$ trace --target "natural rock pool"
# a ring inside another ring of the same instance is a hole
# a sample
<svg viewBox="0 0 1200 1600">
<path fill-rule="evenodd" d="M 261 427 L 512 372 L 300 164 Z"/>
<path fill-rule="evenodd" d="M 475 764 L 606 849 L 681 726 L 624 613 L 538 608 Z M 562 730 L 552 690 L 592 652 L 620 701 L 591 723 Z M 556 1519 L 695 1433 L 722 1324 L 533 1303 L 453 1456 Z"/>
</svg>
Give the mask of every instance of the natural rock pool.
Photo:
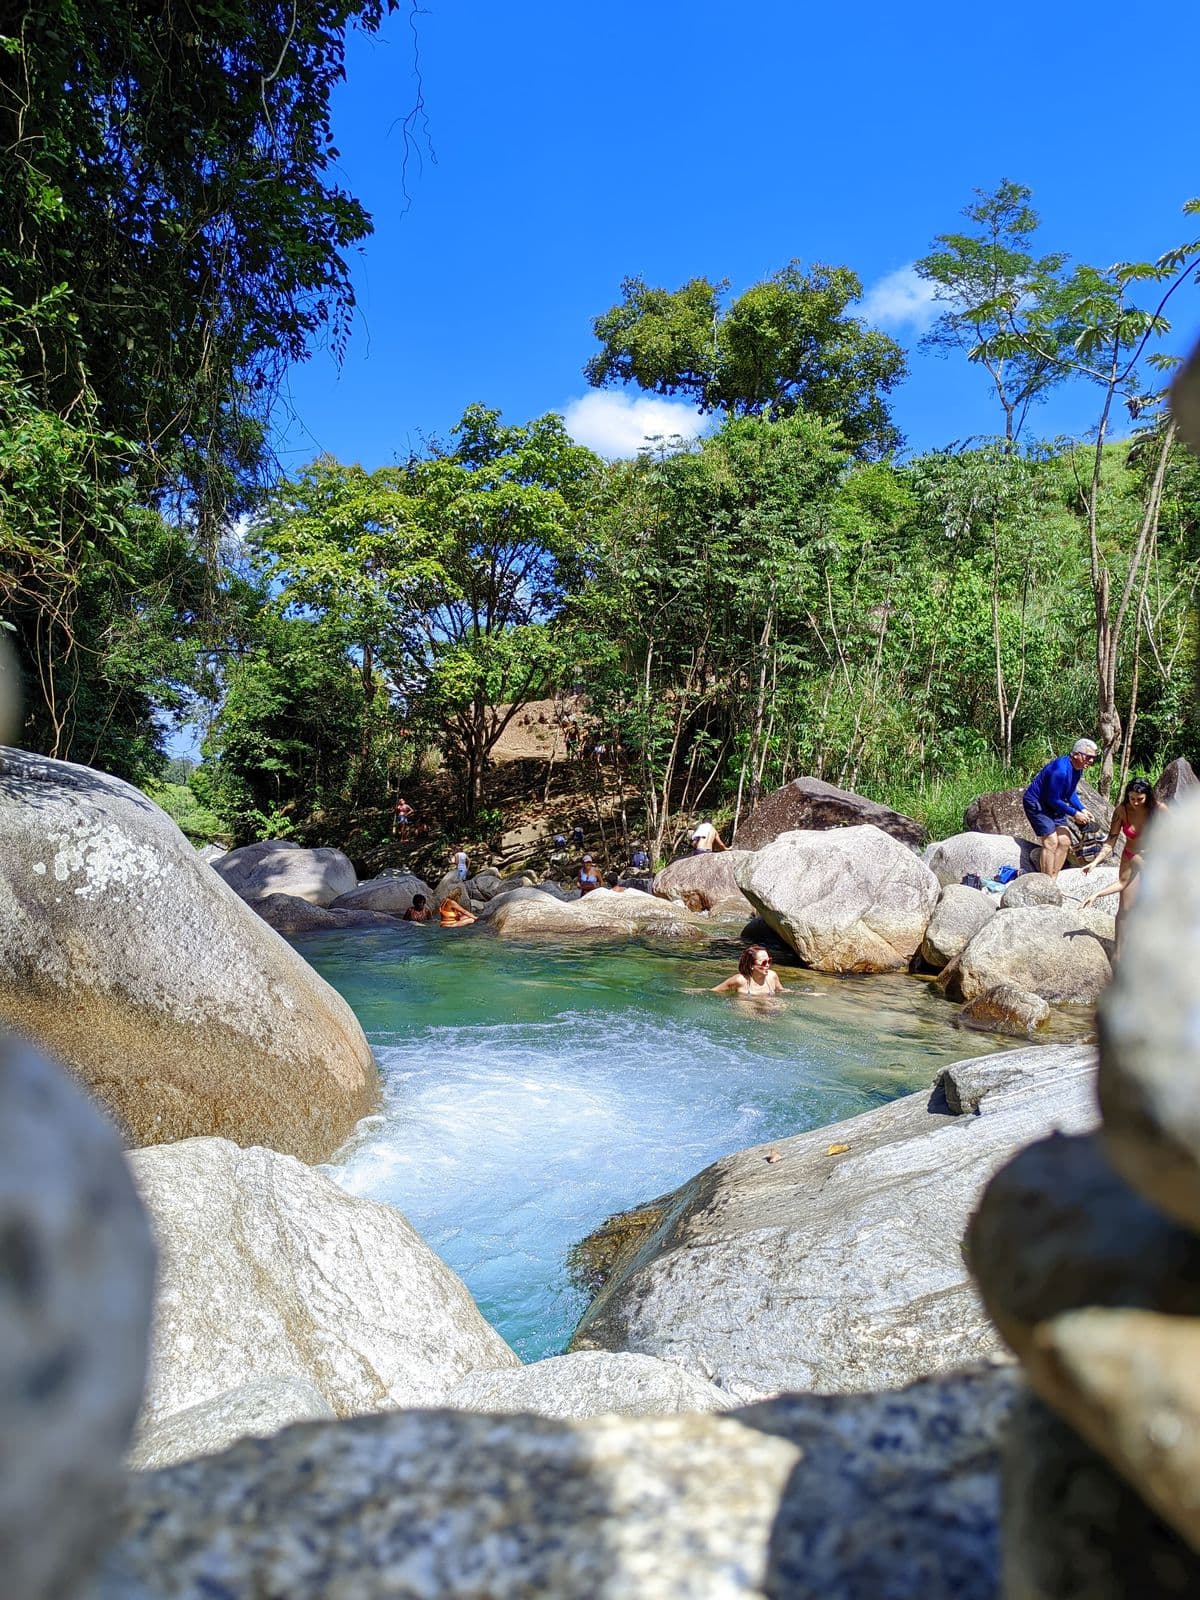
<svg viewBox="0 0 1200 1600">
<path fill-rule="evenodd" d="M 402 926 L 396 930 L 323 933 L 296 939 L 297 948 L 354 1008 L 384 1070 L 384 1104 L 327 1169 L 349 1192 L 399 1207 L 431 1246 L 464 1278 L 484 1314 L 526 1361 L 562 1350 L 587 1301 L 567 1276 L 566 1252 L 607 1216 L 670 1190 L 729 1151 L 842 1119 L 931 1082 L 942 1063 L 1003 1048 L 1003 1040 L 952 1028 L 953 1010 L 930 985 L 902 976 L 828 979 L 799 968 L 780 967 L 789 994 L 779 1003 L 748 1003 L 705 992 L 735 968 L 739 945 L 696 953 L 636 946 L 523 946 L 502 942 L 483 927 L 444 933 L 437 928 Z"/>
</svg>

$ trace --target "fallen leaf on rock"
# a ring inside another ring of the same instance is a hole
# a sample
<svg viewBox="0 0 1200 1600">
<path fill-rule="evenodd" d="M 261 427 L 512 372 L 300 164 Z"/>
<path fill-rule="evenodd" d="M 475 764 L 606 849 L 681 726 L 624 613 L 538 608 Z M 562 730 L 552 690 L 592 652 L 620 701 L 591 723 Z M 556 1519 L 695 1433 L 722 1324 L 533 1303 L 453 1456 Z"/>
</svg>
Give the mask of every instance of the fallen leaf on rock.
<svg viewBox="0 0 1200 1600">
<path fill-rule="evenodd" d="M 775 1163 L 782 1160 L 782 1155 L 778 1152 L 773 1150 L 766 1153 L 764 1158 L 767 1163 Z"/>
<path fill-rule="evenodd" d="M 827 1148 L 826 1155 L 833 1156 L 848 1152 L 850 1149 L 850 1145 L 846 1143 L 836 1143 L 831 1145 Z"/>
</svg>

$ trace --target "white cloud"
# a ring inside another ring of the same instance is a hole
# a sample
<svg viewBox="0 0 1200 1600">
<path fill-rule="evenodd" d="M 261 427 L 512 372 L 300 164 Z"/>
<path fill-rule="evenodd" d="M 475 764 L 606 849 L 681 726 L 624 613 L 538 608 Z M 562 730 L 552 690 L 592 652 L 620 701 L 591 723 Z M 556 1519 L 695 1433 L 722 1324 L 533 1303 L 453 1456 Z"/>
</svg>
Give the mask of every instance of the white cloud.
<svg viewBox="0 0 1200 1600">
<path fill-rule="evenodd" d="M 940 313 L 934 298 L 934 286 L 918 276 L 911 264 L 894 271 L 880 279 L 867 290 L 857 314 L 869 323 L 882 327 L 910 327 L 919 332 L 924 332 Z"/>
<path fill-rule="evenodd" d="M 635 456 L 654 437 L 666 440 L 676 435 L 688 440 L 697 437 L 711 422 L 684 402 L 647 396 L 632 396 L 622 392 L 597 390 L 569 401 L 563 411 L 566 428 L 577 442 L 610 459 Z"/>
</svg>

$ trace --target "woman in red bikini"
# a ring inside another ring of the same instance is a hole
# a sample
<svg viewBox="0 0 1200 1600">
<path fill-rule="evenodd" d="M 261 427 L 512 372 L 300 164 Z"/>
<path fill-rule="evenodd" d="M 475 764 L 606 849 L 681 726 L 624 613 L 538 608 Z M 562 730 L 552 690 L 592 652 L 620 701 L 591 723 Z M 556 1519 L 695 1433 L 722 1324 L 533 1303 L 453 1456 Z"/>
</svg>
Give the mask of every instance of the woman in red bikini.
<svg viewBox="0 0 1200 1600">
<path fill-rule="evenodd" d="M 1117 917 L 1117 947 L 1119 951 L 1121 935 L 1121 923 L 1136 899 L 1138 878 L 1143 862 L 1144 837 L 1146 829 L 1158 808 L 1152 788 L 1147 780 L 1138 778 L 1128 783 L 1123 800 L 1114 811 L 1107 840 L 1096 856 L 1083 870 L 1085 875 L 1113 855 L 1118 839 L 1124 841 L 1117 882 L 1092 893 L 1081 903 L 1085 908 L 1103 896 L 1115 893 L 1120 895 Z"/>
</svg>

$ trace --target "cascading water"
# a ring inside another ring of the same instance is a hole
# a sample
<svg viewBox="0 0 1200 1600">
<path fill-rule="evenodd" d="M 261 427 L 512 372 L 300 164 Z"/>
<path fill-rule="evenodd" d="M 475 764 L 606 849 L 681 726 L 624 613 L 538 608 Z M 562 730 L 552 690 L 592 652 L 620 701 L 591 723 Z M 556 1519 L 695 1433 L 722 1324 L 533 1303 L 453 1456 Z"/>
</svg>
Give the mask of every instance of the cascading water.
<svg viewBox="0 0 1200 1600">
<path fill-rule="evenodd" d="M 950 1026 L 951 1010 L 929 987 L 906 978 L 823 979 L 797 968 L 781 970 L 789 992 L 781 1002 L 745 1002 L 706 992 L 736 965 L 737 945 L 699 955 L 635 946 L 518 946 L 499 941 L 484 927 L 452 931 L 406 925 L 393 930 L 315 934 L 296 941 L 304 956 L 352 1003 L 384 1072 L 384 1105 L 328 1169 L 348 1192 L 394 1204 L 468 1284 L 481 1309 L 526 1361 L 562 1349 L 585 1304 L 565 1272 L 566 1251 L 611 1213 L 659 1196 L 732 1150 L 838 1120 L 930 1082 L 941 1063 L 1000 1047 L 1000 1040 L 963 1034 Z"/>
</svg>

